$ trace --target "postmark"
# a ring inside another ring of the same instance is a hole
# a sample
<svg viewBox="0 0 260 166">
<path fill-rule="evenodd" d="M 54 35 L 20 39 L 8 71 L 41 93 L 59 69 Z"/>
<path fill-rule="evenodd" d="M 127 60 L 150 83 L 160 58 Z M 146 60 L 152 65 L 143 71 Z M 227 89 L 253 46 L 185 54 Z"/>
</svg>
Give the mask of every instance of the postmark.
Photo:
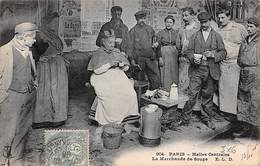
<svg viewBox="0 0 260 166">
<path fill-rule="evenodd" d="M 45 130 L 44 133 L 45 140 L 44 141 L 44 147 L 45 164 L 49 166 L 88 166 L 89 160 L 89 134 L 88 130 Z"/>
</svg>

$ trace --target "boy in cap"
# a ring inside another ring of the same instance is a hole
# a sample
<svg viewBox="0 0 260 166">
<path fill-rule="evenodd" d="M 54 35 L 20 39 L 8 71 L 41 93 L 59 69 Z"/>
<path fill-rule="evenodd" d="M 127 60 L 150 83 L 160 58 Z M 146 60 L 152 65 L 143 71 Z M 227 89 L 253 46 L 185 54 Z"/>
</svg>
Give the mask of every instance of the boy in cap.
<svg viewBox="0 0 260 166">
<path fill-rule="evenodd" d="M 154 50 L 153 40 L 155 35 L 155 32 L 152 27 L 146 24 L 145 22 L 146 16 L 146 12 L 144 11 L 138 11 L 135 15 L 136 21 L 137 19 L 137 24 L 131 29 L 129 33 L 130 37 L 130 43 L 131 53 L 129 54 L 131 62 L 132 65 L 136 65 L 136 62 L 140 66 L 143 71 L 147 76 L 150 84 L 150 88 L 151 90 L 159 88 L 160 84 L 160 76 L 159 72 L 158 59 Z M 139 80 L 144 81 L 146 77 L 142 74 L 144 73 L 139 73 L 138 78 Z M 162 59 L 160 56 L 159 60 L 162 61 Z"/>
<path fill-rule="evenodd" d="M 31 112 L 34 103 L 35 95 L 35 81 L 36 73 L 35 64 L 30 49 L 35 41 L 37 26 L 34 24 L 28 22 L 19 24 L 15 28 L 15 35 L 13 39 L 8 43 L 0 48 L 0 120 L 0 165 L 8 163 L 14 164 L 16 160 L 20 159 L 22 155 L 23 151 L 24 144 L 26 140 L 26 135 L 30 126 L 31 126 L 32 110 Z"/>
<path fill-rule="evenodd" d="M 121 18 L 122 12 L 122 8 L 119 6 L 113 6 L 111 9 L 111 15 L 112 17 L 110 21 L 106 23 L 102 26 L 97 38 L 96 43 L 97 46 L 101 47 L 102 43 L 101 38 L 101 34 L 105 32 L 103 31 L 109 31 L 107 30 L 113 29 L 116 39 L 115 48 L 117 48 L 121 51 L 127 54 L 128 54 L 129 50 L 129 35 L 128 28 L 123 22 Z"/>
<path fill-rule="evenodd" d="M 210 15 L 206 12 L 202 12 L 198 15 L 198 19 L 201 25 L 201 29 L 194 34 L 192 36 L 189 42 L 188 49 L 183 53 L 189 58 L 191 65 L 191 73 L 189 87 L 189 99 L 184 106 L 182 111 L 183 117 L 183 123 L 188 123 L 191 118 L 192 109 L 196 101 L 198 95 L 201 93 L 202 103 L 202 111 L 201 109 L 202 117 L 202 122 L 210 128 L 214 130 L 216 126 L 212 122 L 212 117 L 215 116 L 213 109 L 213 97 L 215 90 L 215 83 L 219 80 L 220 74 L 219 62 L 223 60 L 226 56 L 226 52 L 224 44 L 220 35 L 216 32 L 210 27 Z"/>
<path fill-rule="evenodd" d="M 252 17 L 247 20 L 247 27 L 248 35 L 242 43 L 239 52 L 237 61 L 239 66 L 241 67 L 239 84 L 238 95 L 238 107 L 237 116 L 238 120 L 245 123 L 240 123 L 240 129 L 234 133 L 234 136 L 242 136 L 246 134 L 250 131 L 252 132 L 254 128 L 258 130 L 258 136 L 259 138 L 260 126 L 260 73 L 259 75 L 260 67 L 260 51 L 259 28 L 259 18 L 255 17 Z"/>
</svg>

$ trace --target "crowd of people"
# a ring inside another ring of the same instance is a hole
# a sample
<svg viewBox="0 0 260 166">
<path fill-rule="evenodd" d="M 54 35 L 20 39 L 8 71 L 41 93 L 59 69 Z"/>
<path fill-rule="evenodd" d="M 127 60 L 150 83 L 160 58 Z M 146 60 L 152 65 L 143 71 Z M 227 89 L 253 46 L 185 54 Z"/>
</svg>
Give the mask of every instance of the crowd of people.
<svg viewBox="0 0 260 166">
<path fill-rule="evenodd" d="M 213 119 L 219 120 L 223 118 L 234 123 L 241 119 L 241 129 L 235 133 L 240 135 L 246 133 L 246 128 L 242 126 L 252 129 L 243 123 L 243 121 L 256 127 L 259 120 L 259 97 L 258 76 L 257 71 L 259 56 L 257 52 L 259 20 L 255 17 L 249 18 L 244 25 L 231 20 L 230 10 L 220 9 L 217 14 L 218 18 L 219 26 L 217 27 L 212 24 L 212 18 L 210 14 L 206 12 L 200 12 L 197 16 L 191 7 L 187 7 L 182 10 L 183 20 L 186 25 L 177 30 L 173 28 L 175 21 L 174 17 L 170 15 L 164 18 L 165 28 L 156 33 L 151 26 L 146 24 L 146 19 L 147 13 L 144 11 L 135 12 L 136 25 L 128 31 L 128 29 L 121 19 L 122 8 L 114 5 L 111 9 L 112 19 L 102 27 L 97 40 L 97 45 L 102 47 L 110 52 L 115 49 L 120 50 L 128 59 L 130 63 L 123 63 L 122 65 L 134 66 L 139 65 L 143 72 L 136 72 L 138 80 L 145 80 L 149 82 L 151 90 L 162 88 L 169 92 L 170 88 L 173 83 L 178 85 L 178 110 L 181 114 L 178 124 L 184 125 L 189 123 L 193 111 L 201 111 L 201 121 L 210 128 L 214 130 L 216 127 Z M 110 36 L 105 36 L 102 38 L 113 38 L 115 43 L 113 48 L 107 48 L 105 43 L 100 43 L 102 34 L 107 34 L 112 29 L 114 33 Z M 114 63 L 106 62 L 102 67 L 111 68 L 117 67 L 122 62 Z M 95 120 L 99 122 L 98 114 L 99 114 L 98 108 L 91 116 L 97 114 Z M 250 64 L 241 64 L 241 55 L 245 61 L 250 62 Z M 113 104 L 121 105 L 116 99 Z M 101 99 L 103 96 L 96 96 Z M 216 112 L 216 107 L 220 109 Z M 117 117 L 117 112 L 113 115 Z M 121 121 L 126 117 L 121 117 Z M 243 43 L 247 43 L 246 47 Z M 124 91 L 123 87 L 120 91 Z M 111 93 L 111 97 L 115 94 Z M 116 112 L 114 108 L 112 112 Z M 97 74 L 96 71 L 93 76 Z"/>
<path fill-rule="evenodd" d="M 139 66 L 141 72 L 136 72 L 136 79 L 142 81 L 148 81 L 150 90 L 162 88 L 169 92 L 172 84 L 178 85 L 178 110 L 181 114 L 178 125 L 185 125 L 190 123 L 193 111 L 201 111 L 201 121 L 212 130 L 216 128 L 214 119 L 222 117 L 231 122 L 242 126 L 233 134 L 240 136 L 254 128 L 259 130 L 260 124 L 260 89 L 259 85 L 260 77 L 259 70 L 260 66 L 259 41 L 259 19 L 255 17 L 247 18 L 245 26 L 232 20 L 229 11 L 224 9 L 217 12 L 219 27 L 212 26 L 212 18 L 210 14 L 204 11 L 196 15 L 191 7 L 182 8 L 184 27 L 174 30 L 175 18 L 169 14 L 164 20 L 165 28 L 156 33 L 154 29 L 146 23 L 147 11 L 139 11 L 135 13 L 136 25 L 129 30 L 121 19 L 122 8 L 114 5 L 111 9 L 111 20 L 103 25 L 95 43 L 99 48 L 93 52 L 87 69 L 92 72 L 90 83 L 94 88 L 96 96 L 88 117 L 98 122 L 100 126 L 112 123 L 127 124 L 138 121 L 140 117 L 136 92 L 132 81 L 127 73 L 131 67 Z M 64 124 L 67 118 L 68 106 L 68 85 L 66 66 L 66 61 L 62 56 L 62 43 L 59 38 L 44 28 L 38 28 L 35 24 L 27 23 L 18 24 L 15 29 L 15 36 L 10 42 L 0 48 L 0 159 L 0 164 L 14 160 L 20 157 L 28 130 L 32 124 L 33 129 L 60 126 Z M 36 38 L 36 32 L 40 30 L 41 36 Z"/>
</svg>

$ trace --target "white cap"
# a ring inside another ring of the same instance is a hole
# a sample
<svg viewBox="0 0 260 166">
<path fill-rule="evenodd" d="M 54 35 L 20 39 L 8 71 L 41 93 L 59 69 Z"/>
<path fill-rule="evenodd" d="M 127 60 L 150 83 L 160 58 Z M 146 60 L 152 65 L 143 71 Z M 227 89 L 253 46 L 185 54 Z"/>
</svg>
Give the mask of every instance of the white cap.
<svg viewBox="0 0 260 166">
<path fill-rule="evenodd" d="M 15 34 L 21 34 L 25 32 L 32 31 L 38 31 L 38 29 L 37 25 L 34 24 L 29 22 L 26 22 L 16 25 L 15 30 Z"/>
</svg>

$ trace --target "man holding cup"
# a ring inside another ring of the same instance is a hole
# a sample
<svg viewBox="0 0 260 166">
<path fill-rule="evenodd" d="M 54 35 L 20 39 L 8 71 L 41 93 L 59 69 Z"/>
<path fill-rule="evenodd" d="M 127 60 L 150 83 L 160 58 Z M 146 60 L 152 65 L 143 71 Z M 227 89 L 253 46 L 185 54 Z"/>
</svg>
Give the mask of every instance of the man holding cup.
<svg viewBox="0 0 260 166">
<path fill-rule="evenodd" d="M 219 64 L 226 56 L 226 52 L 224 44 L 221 36 L 210 27 L 210 22 L 211 16 L 206 12 L 202 12 L 198 15 L 198 19 L 201 24 L 201 29 L 194 34 L 193 35 L 189 43 L 187 51 L 184 52 L 189 59 L 191 64 L 190 68 L 191 72 L 189 87 L 189 99 L 186 103 L 182 111 L 183 116 L 181 125 L 182 124 L 188 123 L 191 118 L 192 109 L 196 101 L 197 96 L 201 93 L 202 101 L 202 122 L 210 128 L 214 130 L 216 126 L 212 122 L 211 118 L 215 115 L 213 111 L 213 97 L 216 87 L 216 81 L 218 81 L 220 76 L 220 69 Z"/>
</svg>

